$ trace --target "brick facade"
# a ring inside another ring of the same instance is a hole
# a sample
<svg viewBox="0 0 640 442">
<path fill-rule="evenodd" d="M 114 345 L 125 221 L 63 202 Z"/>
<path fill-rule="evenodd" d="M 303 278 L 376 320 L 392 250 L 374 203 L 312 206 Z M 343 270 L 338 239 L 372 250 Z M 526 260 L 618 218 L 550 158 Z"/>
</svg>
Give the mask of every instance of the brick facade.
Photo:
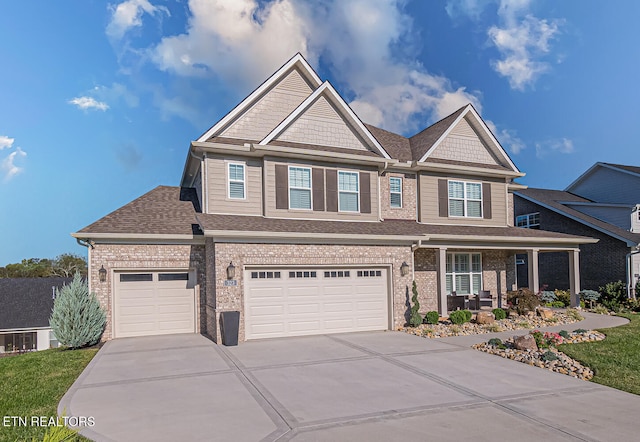
<svg viewBox="0 0 640 442">
<path fill-rule="evenodd" d="M 199 288 L 196 309 L 198 316 L 196 323 L 197 333 L 205 329 L 205 287 L 206 283 L 205 266 L 205 249 L 203 245 L 147 245 L 115 244 L 96 244 L 89 254 L 90 258 L 89 267 L 90 271 L 89 280 L 90 289 L 96 296 L 107 313 L 107 324 L 102 340 L 108 340 L 113 338 L 113 298 L 115 278 L 115 272 L 122 270 L 180 270 L 187 269 L 196 271 Z M 106 282 L 100 282 L 98 270 L 103 266 L 108 272 Z"/>
<path fill-rule="evenodd" d="M 416 174 L 410 174 L 387 172 L 380 177 L 380 193 L 381 215 L 382 219 L 401 219 L 416 220 L 417 214 L 417 181 Z M 402 178 L 402 208 L 391 208 L 390 203 L 390 190 L 389 177 L 397 177 Z"/>
<path fill-rule="evenodd" d="M 625 269 L 626 255 L 630 251 L 625 243 L 601 232 L 515 195 L 514 212 L 515 216 L 536 212 L 540 212 L 540 229 L 600 239 L 598 243 L 580 245 L 580 283 L 581 289 L 591 289 L 596 290 L 608 282 L 620 280 L 625 282 L 626 274 Z M 551 253 L 539 253 L 539 271 L 540 287 L 547 286 L 549 290 L 558 289 L 567 290 L 569 286 L 568 254 L 564 252 L 555 252 Z M 526 271 L 526 265 L 519 269 L 519 285 L 523 287 L 523 275 Z"/>
</svg>

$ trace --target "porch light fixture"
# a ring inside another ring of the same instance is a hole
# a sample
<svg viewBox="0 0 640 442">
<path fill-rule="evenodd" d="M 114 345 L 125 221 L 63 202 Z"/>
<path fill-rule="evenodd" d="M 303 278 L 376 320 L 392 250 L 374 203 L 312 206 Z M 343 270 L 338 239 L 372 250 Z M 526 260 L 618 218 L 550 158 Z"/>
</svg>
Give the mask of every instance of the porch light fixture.
<svg viewBox="0 0 640 442">
<path fill-rule="evenodd" d="M 235 275 L 235 267 L 231 261 L 230 263 L 226 270 L 227 272 L 227 279 L 232 280 L 230 279 L 234 279 Z"/>
<path fill-rule="evenodd" d="M 99 280 L 100 282 L 104 282 L 106 281 L 107 271 L 104 267 L 103 265 L 102 265 L 98 272 L 99 274 Z"/>
<path fill-rule="evenodd" d="M 400 267 L 401 275 L 403 276 L 407 276 L 409 272 L 409 266 L 406 262 L 406 261 L 402 263 Z"/>
</svg>

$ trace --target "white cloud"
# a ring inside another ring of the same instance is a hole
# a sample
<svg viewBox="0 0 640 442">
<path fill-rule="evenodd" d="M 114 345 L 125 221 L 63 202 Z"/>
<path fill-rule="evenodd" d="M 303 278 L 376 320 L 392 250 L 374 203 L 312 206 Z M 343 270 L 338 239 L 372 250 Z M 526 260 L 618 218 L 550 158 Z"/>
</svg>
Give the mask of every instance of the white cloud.
<svg viewBox="0 0 640 442">
<path fill-rule="evenodd" d="M 100 100 L 102 102 L 106 104 L 107 101 L 112 102 L 122 100 L 129 107 L 134 108 L 139 105 L 139 98 L 127 86 L 120 83 L 114 83 L 110 86 L 98 85 L 94 87 L 91 93 L 97 96 Z"/>
<path fill-rule="evenodd" d="M 149 50 L 149 56 L 160 69 L 184 77 L 198 77 L 218 80 L 224 85 L 246 93 L 258 85 L 296 52 L 301 52 L 313 66 L 318 66 L 319 59 L 339 80 L 338 89 L 349 99 L 354 109 L 365 121 L 404 133 L 424 128 L 430 120 L 436 120 L 471 102 L 480 110 L 479 94 L 453 84 L 450 79 L 430 73 L 408 53 L 413 20 L 401 10 L 403 2 L 399 0 L 329 0 L 322 2 L 308 2 L 300 0 L 273 0 L 265 2 L 254 0 L 237 0 L 232 2 L 220 0 L 190 0 L 189 7 L 191 15 L 184 34 L 164 38 Z M 174 98 L 157 100 L 165 105 L 169 114 L 179 112 L 185 116 L 193 115 L 193 111 L 177 105 Z"/>
<path fill-rule="evenodd" d="M 70 104 L 72 104 L 83 110 L 97 109 L 98 110 L 106 111 L 109 107 L 107 103 L 95 100 L 93 97 L 85 96 L 77 97 L 72 99 L 67 102 Z"/>
<path fill-rule="evenodd" d="M 536 156 L 539 158 L 544 158 L 547 154 L 552 153 L 571 154 L 575 152 L 574 144 L 572 140 L 562 137 L 564 138 L 554 139 L 539 143 L 536 143 Z"/>
<path fill-rule="evenodd" d="M 23 171 L 23 167 L 19 167 L 16 163 L 19 159 L 28 155 L 18 146 L 15 151 L 11 152 L 9 155 L 5 157 L 0 165 L 0 168 L 4 174 L 4 181 L 6 182 L 18 174 Z"/>
<path fill-rule="evenodd" d="M 4 149 L 5 148 L 11 148 L 15 140 L 15 139 L 2 135 L 0 135 L 0 150 Z"/>
<path fill-rule="evenodd" d="M 487 125 L 501 144 L 503 148 L 505 148 L 512 153 L 516 155 L 526 148 L 524 141 L 517 136 L 517 132 L 515 130 L 505 129 L 498 129 L 494 122 L 490 120 L 486 120 Z"/>
<path fill-rule="evenodd" d="M 551 66 L 544 58 L 550 54 L 550 42 L 557 37 L 564 21 L 560 19 L 544 19 L 534 16 L 530 11 L 530 0 L 499 0 L 499 5 L 497 12 L 499 23 L 490 27 L 487 31 L 487 35 L 500 54 L 500 58 L 491 61 L 492 68 L 500 75 L 508 79 L 511 89 L 524 91 L 528 86 L 532 86 L 542 74 L 549 71 Z M 482 11 L 490 4 L 498 1 L 478 0 L 465 0 L 461 2 L 450 0 L 447 4 L 446 9 L 450 17 L 455 19 L 461 16 L 466 16 L 478 22 Z"/>
<path fill-rule="evenodd" d="M 165 13 L 170 16 L 169 10 L 163 6 L 154 6 L 147 0 L 127 0 L 115 6 L 111 5 L 109 7 L 112 12 L 111 20 L 107 26 L 106 32 L 109 37 L 116 39 L 120 39 L 124 36 L 126 32 L 133 28 L 142 26 L 142 18 L 143 14 L 155 15 L 157 13 Z"/>
</svg>

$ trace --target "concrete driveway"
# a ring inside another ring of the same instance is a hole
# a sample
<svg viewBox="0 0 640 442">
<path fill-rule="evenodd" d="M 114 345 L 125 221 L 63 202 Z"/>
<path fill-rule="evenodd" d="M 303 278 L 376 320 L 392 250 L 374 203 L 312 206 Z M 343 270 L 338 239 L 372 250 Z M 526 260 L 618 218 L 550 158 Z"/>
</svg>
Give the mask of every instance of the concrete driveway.
<svg viewBox="0 0 640 442">
<path fill-rule="evenodd" d="M 640 397 L 472 350 L 467 346 L 443 340 L 430 340 L 396 332 L 375 332 L 246 342 L 237 347 L 219 347 L 198 334 L 123 339 L 107 342 L 59 404 L 68 416 L 92 416 L 96 424 L 80 431 L 95 441 L 186 440 L 254 441 L 427 440 L 521 441 L 558 440 L 633 440 L 637 435 L 637 418 L 640 414 Z"/>
</svg>

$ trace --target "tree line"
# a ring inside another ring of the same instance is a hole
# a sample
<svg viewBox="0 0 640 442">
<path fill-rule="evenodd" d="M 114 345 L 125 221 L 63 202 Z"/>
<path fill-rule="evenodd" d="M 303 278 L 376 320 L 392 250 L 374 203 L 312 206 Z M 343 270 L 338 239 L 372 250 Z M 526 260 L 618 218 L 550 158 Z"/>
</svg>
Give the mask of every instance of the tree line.
<svg viewBox="0 0 640 442">
<path fill-rule="evenodd" d="M 76 272 L 85 278 L 87 274 L 87 259 L 81 256 L 69 253 L 64 253 L 52 259 L 44 258 L 34 258 L 24 259 L 19 263 L 9 264 L 0 268 L 0 278 L 17 278 L 40 277 L 51 277 L 55 276 L 62 277 L 73 277 Z"/>
</svg>

